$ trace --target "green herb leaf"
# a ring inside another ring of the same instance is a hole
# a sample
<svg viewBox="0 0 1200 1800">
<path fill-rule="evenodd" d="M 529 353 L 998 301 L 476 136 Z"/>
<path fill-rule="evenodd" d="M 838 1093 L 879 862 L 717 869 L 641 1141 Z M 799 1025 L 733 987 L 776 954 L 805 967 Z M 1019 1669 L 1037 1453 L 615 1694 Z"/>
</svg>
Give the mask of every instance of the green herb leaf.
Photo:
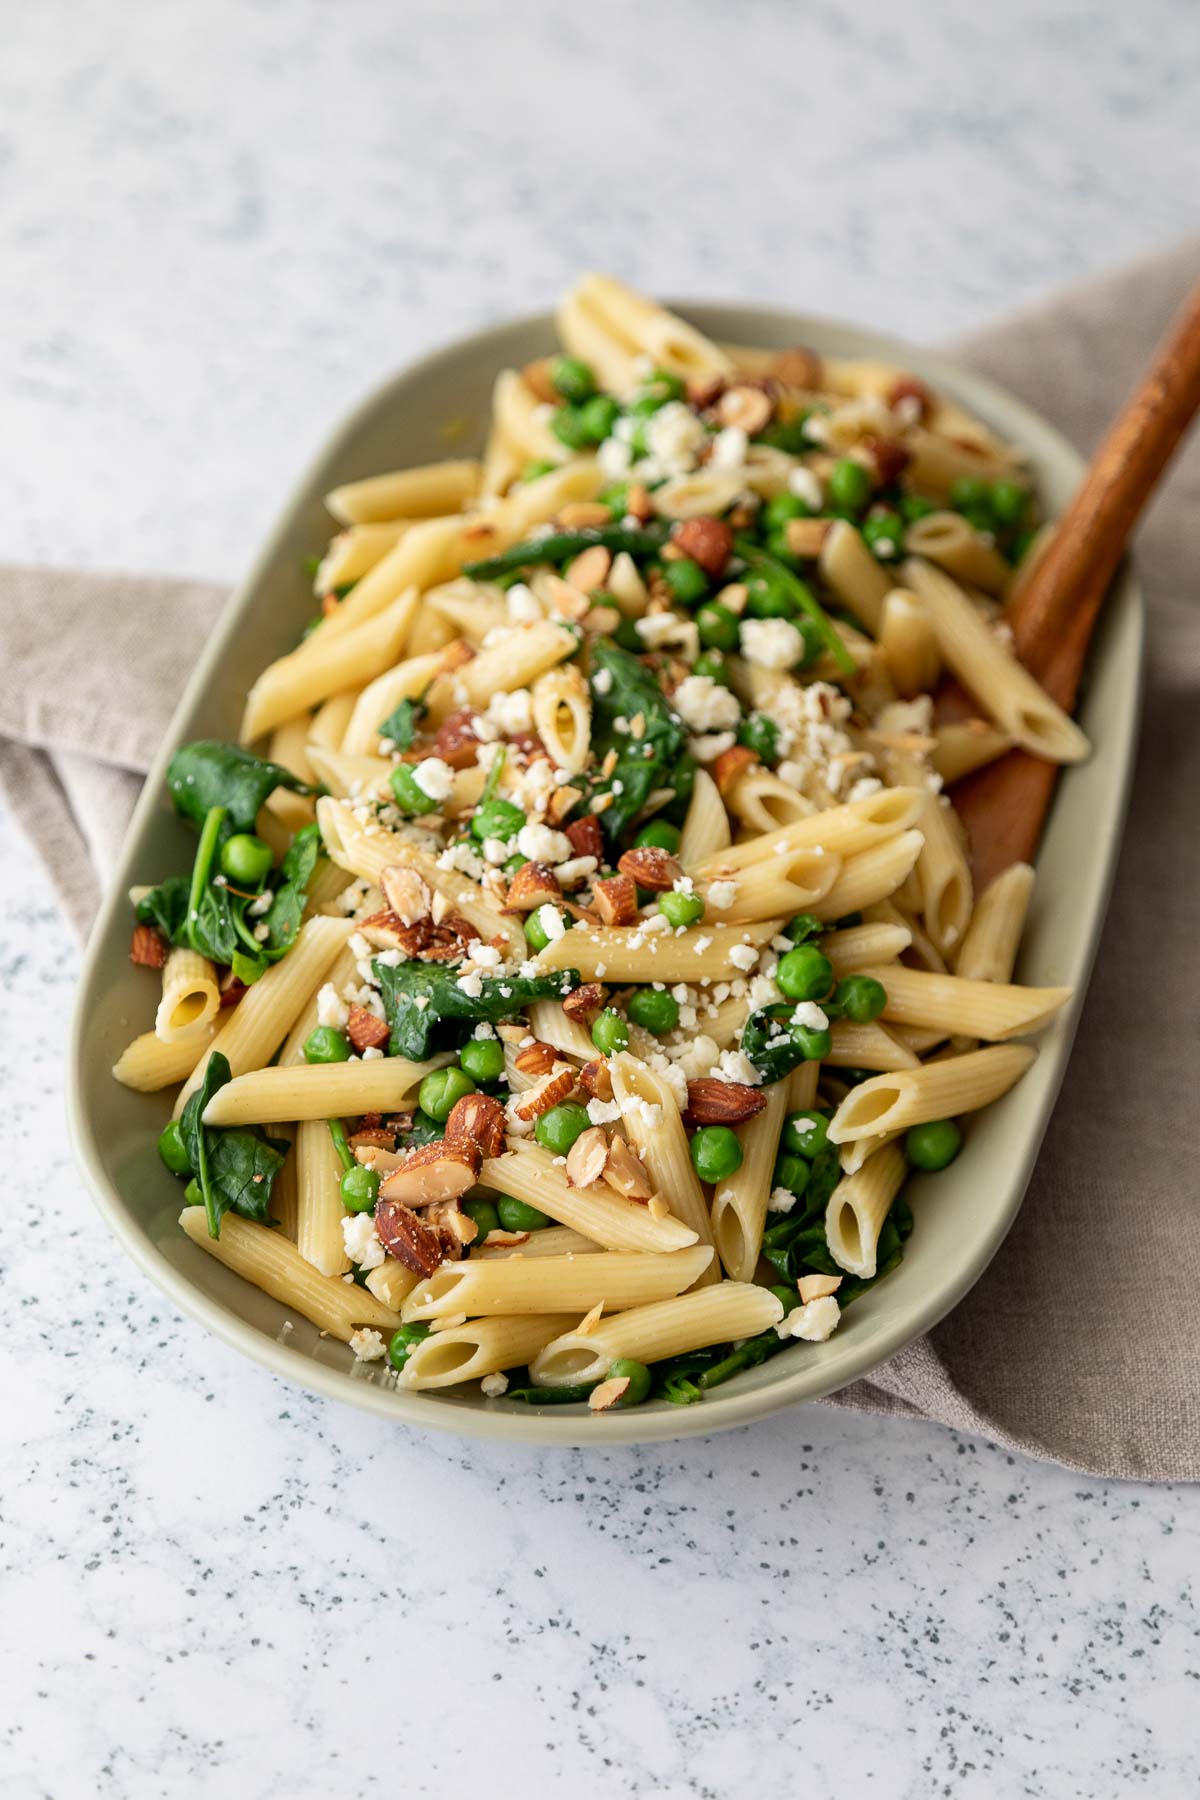
<svg viewBox="0 0 1200 1800">
<path fill-rule="evenodd" d="M 494 1023 L 524 1009 L 531 1001 L 546 998 L 561 998 L 581 984 L 578 971 L 564 970 L 537 977 L 499 976 L 481 979 L 481 994 L 470 997 L 457 984 L 460 966 L 411 961 L 390 965 L 378 959 L 373 963 L 390 1029 L 389 1054 L 422 1062 L 437 1049 L 454 1047 L 470 1033 L 461 1027 L 484 1020 Z"/>
<path fill-rule="evenodd" d="M 597 544 L 609 549 L 616 555 L 623 551 L 636 558 L 656 555 L 664 543 L 668 528 L 664 523 L 661 527 L 643 530 L 614 526 L 548 534 L 522 542 L 493 557 L 464 565 L 463 573 L 474 580 L 491 581 L 525 567 L 562 563 Z"/>
<path fill-rule="evenodd" d="M 790 1032 L 788 1023 L 793 1009 L 790 1005 L 775 1005 L 751 1013 L 743 1029 L 741 1048 L 768 1085 L 781 1079 L 805 1060 L 802 1048 Z"/>
<path fill-rule="evenodd" d="M 182 747 L 172 758 L 167 769 L 167 785 L 177 810 L 197 825 L 202 825 L 212 806 L 223 806 L 226 810 L 222 838 L 241 832 L 253 832 L 259 810 L 271 792 L 280 786 L 304 795 L 324 793 L 325 789 L 307 784 L 281 765 L 261 759 L 237 746 L 204 739 Z"/>
<path fill-rule="evenodd" d="M 613 793 L 613 802 L 598 816 L 606 838 L 616 845 L 655 790 L 672 787 L 676 770 L 683 764 L 688 732 L 680 719 L 673 713 L 652 672 L 630 654 L 611 642 L 599 641 L 592 651 L 592 673 L 606 672 L 610 678 L 600 692 L 593 681 L 593 713 L 592 746 L 600 766 L 612 750 L 618 758 L 609 776 L 593 781 L 591 794 Z M 615 729 L 616 718 L 631 720 L 640 714 L 645 722 L 641 739 Z"/>
<path fill-rule="evenodd" d="M 270 1198 L 274 1181 L 289 1149 L 285 1141 L 269 1139 L 257 1129 L 206 1127 L 201 1117 L 211 1098 L 232 1078 L 229 1062 L 219 1051 L 209 1055 L 200 1087 L 188 1099 L 180 1119 L 180 1133 L 204 1200 L 210 1237 L 219 1238 L 221 1218 L 229 1211 L 259 1223 L 268 1223 Z"/>
<path fill-rule="evenodd" d="M 398 751 L 408 750 L 413 743 L 418 725 L 428 710 L 425 704 L 419 700 L 408 698 L 402 700 L 378 727 L 378 735 L 389 740 Z"/>
</svg>

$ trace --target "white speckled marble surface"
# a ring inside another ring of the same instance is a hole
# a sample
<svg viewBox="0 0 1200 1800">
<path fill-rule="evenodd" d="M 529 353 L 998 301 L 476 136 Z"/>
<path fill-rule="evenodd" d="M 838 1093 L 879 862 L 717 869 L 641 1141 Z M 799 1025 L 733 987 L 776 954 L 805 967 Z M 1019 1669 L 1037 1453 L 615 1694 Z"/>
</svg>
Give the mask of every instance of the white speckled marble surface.
<svg viewBox="0 0 1200 1800">
<path fill-rule="evenodd" d="M 395 1432 L 278 1383 L 175 1316 L 102 1233 L 62 1142 L 60 1051 L 76 967 L 23 850 L 8 834 L 0 858 L 9 1229 L 1 1239 L 0 1790 L 7 1800 L 491 1793 L 734 1797 L 804 1791 L 908 1797 L 1190 1795 L 1198 1791 L 1199 1527 L 1195 1492 L 1092 1482 L 930 1429 L 810 1408 L 730 1436 L 644 1452 L 542 1454 Z M 298 467 L 348 402 L 390 366 L 461 328 L 542 303 L 580 266 L 607 266 L 659 291 L 781 299 L 935 340 L 1194 226 L 1199 13 L 1189 0 L 1144 0 L 1139 7 L 1019 0 L 991 9 L 844 0 L 568 6 L 204 0 L 76 6 L 45 0 L 5 15 L 0 87 L 0 556 L 237 575 Z"/>
</svg>

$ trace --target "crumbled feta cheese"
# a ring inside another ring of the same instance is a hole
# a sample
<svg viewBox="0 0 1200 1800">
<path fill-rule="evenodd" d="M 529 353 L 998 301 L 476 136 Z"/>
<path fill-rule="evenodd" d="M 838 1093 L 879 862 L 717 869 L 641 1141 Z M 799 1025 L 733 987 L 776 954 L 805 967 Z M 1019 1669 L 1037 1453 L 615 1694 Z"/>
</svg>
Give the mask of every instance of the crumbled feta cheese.
<svg viewBox="0 0 1200 1800">
<path fill-rule="evenodd" d="M 266 942 L 270 935 L 270 929 L 265 920 L 257 924 L 254 928 L 253 934 L 256 940 L 260 942 Z"/>
<path fill-rule="evenodd" d="M 372 954 L 372 947 L 369 942 L 361 932 L 354 932 L 349 937 L 347 947 L 356 961 L 369 960 Z"/>
<path fill-rule="evenodd" d="M 454 770 L 441 758 L 435 756 L 423 759 L 412 771 L 417 784 L 432 801 L 439 803 L 450 797 L 454 790 Z"/>
<path fill-rule="evenodd" d="M 663 1114 L 661 1105 L 645 1101 L 639 1097 L 632 1097 L 624 1105 L 624 1116 L 635 1118 L 646 1133 L 656 1132 L 662 1125 Z"/>
<path fill-rule="evenodd" d="M 731 947 L 729 954 L 729 960 L 737 968 L 747 973 L 757 964 L 759 953 L 757 947 L 751 944 L 738 944 Z"/>
<path fill-rule="evenodd" d="M 815 1031 L 827 1030 L 829 1021 L 824 1011 L 817 1003 L 810 1001 L 802 1001 L 796 1005 L 792 1015 L 792 1024 Z"/>
<path fill-rule="evenodd" d="M 678 648 L 686 661 L 693 662 L 699 657 L 699 644 L 698 627 L 693 619 L 686 619 L 670 610 L 644 616 L 635 621 L 635 629 L 648 649 Z"/>
<path fill-rule="evenodd" d="M 693 947 L 696 955 L 701 956 L 710 948 L 713 940 L 710 935 L 702 935 L 696 941 Z"/>
<path fill-rule="evenodd" d="M 503 960 L 500 948 L 476 939 L 469 942 L 466 952 L 466 961 L 481 969 L 489 970 L 498 968 Z"/>
<path fill-rule="evenodd" d="M 344 1028 L 348 1021 L 349 1010 L 332 983 L 326 981 L 317 994 L 317 1018 L 319 1026 L 332 1027 L 338 1029 Z"/>
<path fill-rule="evenodd" d="M 501 1397 L 507 1390 L 509 1383 L 507 1375 L 502 1372 L 494 1372 L 483 1377 L 481 1381 L 481 1389 L 484 1395 L 490 1398 Z"/>
<path fill-rule="evenodd" d="M 717 910 L 726 910 L 732 906 L 737 896 L 737 883 L 733 880 L 721 879 L 711 882 L 707 892 L 706 902 Z"/>
<path fill-rule="evenodd" d="M 750 662 L 767 669 L 791 669 L 800 661 L 804 651 L 804 641 L 798 629 L 787 619 L 767 618 L 763 619 L 743 619 L 740 626 L 740 646 L 742 655 Z"/>
<path fill-rule="evenodd" d="M 673 401 L 660 408 L 645 421 L 644 434 L 650 457 L 661 465 L 665 474 L 682 474 L 690 472 L 696 465 L 698 454 L 707 441 L 707 433 L 702 422 L 688 406 L 679 401 Z"/>
<path fill-rule="evenodd" d="M 592 677 L 592 684 L 594 692 L 602 696 L 607 695 L 611 690 L 613 683 L 613 678 L 611 670 L 607 668 L 601 668 L 596 670 Z"/>
<path fill-rule="evenodd" d="M 509 618 L 515 623 L 529 623 L 539 621 L 543 616 L 542 607 L 532 590 L 524 583 L 519 582 L 514 584 L 507 590 L 506 602 Z"/>
<path fill-rule="evenodd" d="M 520 829 L 517 838 L 517 850 L 524 856 L 532 860 L 552 865 L 567 861 L 572 857 L 573 849 L 568 836 L 542 824 L 528 823 Z"/>
<path fill-rule="evenodd" d="M 566 925 L 560 912 L 553 904 L 547 902 L 536 910 L 534 916 L 549 942 L 553 942 L 565 935 Z"/>
<path fill-rule="evenodd" d="M 796 1195 L 787 1188 L 781 1186 L 773 1188 L 768 1199 L 768 1210 L 777 1213 L 786 1213 L 792 1210 L 796 1200 Z"/>
<path fill-rule="evenodd" d="M 467 970 L 460 974 L 456 981 L 456 985 L 468 998 L 479 998 L 482 994 L 482 979 L 478 972 Z"/>
<path fill-rule="evenodd" d="M 717 1079 L 749 1086 L 761 1085 L 762 1076 L 746 1054 L 739 1050 L 724 1050 L 711 1072 Z"/>
<path fill-rule="evenodd" d="M 386 1348 L 383 1337 L 378 1331 L 366 1328 L 359 1328 L 353 1332 L 349 1340 L 350 1347 L 360 1361 L 369 1361 L 381 1359 L 385 1354 Z"/>
<path fill-rule="evenodd" d="M 486 716 L 498 729 L 507 735 L 516 735 L 530 730 L 532 725 L 531 697 L 527 689 L 518 689 L 511 693 L 498 692 L 492 695 L 488 704 Z"/>
<path fill-rule="evenodd" d="M 617 480 L 627 473 L 632 461 L 632 451 L 630 445 L 616 437 L 611 437 L 604 440 L 599 446 L 597 452 L 597 462 L 603 474 L 610 480 Z"/>
<path fill-rule="evenodd" d="M 580 856 L 555 866 L 555 875 L 561 886 L 567 888 L 575 886 L 588 876 L 596 872 L 599 866 L 598 859 L 593 856 Z"/>
<path fill-rule="evenodd" d="M 728 688 L 707 676 L 690 675 L 683 680 L 671 695 L 671 704 L 685 722 L 696 732 L 725 730 L 738 725 L 741 717 L 741 707 L 735 694 Z"/>
<path fill-rule="evenodd" d="M 482 848 L 484 861 L 492 867 L 498 867 L 508 860 L 511 853 L 508 841 L 497 838 L 487 838 L 483 841 Z"/>
<path fill-rule="evenodd" d="M 260 918 L 268 912 L 274 900 L 274 893 L 268 889 L 251 902 L 246 909 L 247 915 L 254 918 Z"/>
<path fill-rule="evenodd" d="M 621 1115 L 621 1110 L 617 1101 L 607 1101 L 597 1098 L 591 1098 L 587 1104 L 587 1114 L 592 1125 L 604 1125 L 615 1122 Z"/>
<path fill-rule="evenodd" d="M 729 426 L 718 432 L 713 439 L 708 464 L 709 468 L 730 471 L 740 469 L 745 462 L 749 443 L 748 434 L 741 426 Z"/>
<path fill-rule="evenodd" d="M 736 741 L 735 734 L 731 731 L 691 736 L 688 746 L 689 751 L 696 761 L 705 764 L 712 763 L 734 745 Z"/>
<path fill-rule="evenodd" d="M 383 1059 L 384 1051 L 378 1046 L 366 1046 L 361 1053 L 361 1059 L 363 1062 Z"/>
<path fill-rule="evenodd" d="M 824 494 L 822 484 L 815 471 L 805 466 L 799 466 L 791 471 L 788 480 L 788 488 L 791 493 L 802 500 L 815 513 L 820 511 L 824 503 Z"/>
<path fill-rule="evenodd" d="M 493 1039 L 497 1035 L 493 1025 L 487 1021 L 481 1021 L 474 1028 L 472 1036 L 476 1040 L 483 1041 Z"/>
<path fill-rule="evenodd" d="M 687 1080 L 697 1080 L 708 1076 L 720 1056 L 720 1047 L 712 1037 L 702 1033 L 683 1046 L 675 1061 Z"/>
<path fill-rule="evenodd" d="M 357 1265 L 368 1271 L 382 1265 L 386 1259 L 386 1251 L 376 1231 L 372 1215 L 368 1212 L 347 1214 L 340 1220 L 346 1255 Z"/>
<path fill-rule="evenodd" d="M 847 791 L 845 798 L 849 802 L 859 801 L 870 797 L 881 790 L 883 784 L 877 777 L 869 776 L 856 780 Z"/>
<path fill-rule="evenodd" d="M 830 1295 L 810 1301 L 791 1311 L 776 1328 L 778 1335 L 813 1342 L 822 1342 L 829 1338 L 840 1322 L 840 1310 L 837 1300 Z"/>
</svg>

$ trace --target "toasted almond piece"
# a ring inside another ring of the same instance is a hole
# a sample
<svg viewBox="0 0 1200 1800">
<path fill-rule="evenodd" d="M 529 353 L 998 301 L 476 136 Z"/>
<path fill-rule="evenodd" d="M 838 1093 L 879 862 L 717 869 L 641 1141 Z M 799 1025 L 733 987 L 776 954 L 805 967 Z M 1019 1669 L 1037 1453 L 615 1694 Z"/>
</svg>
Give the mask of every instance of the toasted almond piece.
<svg viewBox="0 0 1200 1800">
<path fill-rule="evenodd" d="M 464 1096 L 455 1103 L 446 1121 L 445 1138 L 448 1145 L 477 1150 L 481 1156 L 491 1158 L 500 1155 L 505 1148 L 506 1132 L 503 1104 L 495 1097 L 478 1092 Z"/>
<path fill-rule="evenodd" d="M 398 914 L 387 907 L 372 914 L 357 923 L 356 928 L 374 946 L 380 948 L 400 948 L 413 955 L 413 947 L 423 935 L 421 928 L 426 921 L 418 919 L 410 925 L 405 923 Z"/>
<path fill-rule="evenodd" d="M 522 367 L 521 375 L 525 384 L 542 404 L 558 405 L 559 397 L 550 375 L 551 359 L 546 357 L 533 360 Z"/>
<path fill-rule="evenodd" d="M 828 519 L 808 518 L 799 518 L 786 521 L 785 534 L 789 550 L 797 557 L 815 559 L 820 553 L 834 521 Z"/>
<path fill-rule="evenodd" d="M 440 758 L 453 768 L 460 770 L 473 766 L 478 760 L 480 741 L 473 728 L 477 713 L 471 707 L 463 707 L 449 715 L 439 727 L 434 737 L 431 754 Z"/>
<path fill-rule="evenodd" d="M 368 1048 L 382 1048 L 389 1042 L 390 1030 L 386 1021 L 378 1018 L 366 1009 L 353 1003 L 350 1008 L 347 1027 L 347 1034 L 355 1051 L 359 1053 Z"/>
<path fill-rule="evenodd" d="M 402 865 L 391 865 L 383 869 L 380 876 L 380 885 L 389 910 L 403 925 L 410 926 L 431 914 L 432 896 L 429 887 L 416 869 Z"/>
<path fill-rule="evenodd" d="M 726 584 L 718 593 L 716 597 L 717 601 L 739 617 L 743 613 L 749 598 L 749 591 L 746 585 L 740 582 L 732 582 Z"/>
<path fill-rule="evenodd" d="M 596 501 L 571 501 L 561 507 L 557 515 L 558 523 L 566 529 L 575 530 L 598 528 L 608 525 L 612 522 L 610 508 Z"/>
<path fill-rule="evenodd" d="M 166 940 L 160 931 L 152 925 L 140 923 L 134 926 L 131 939 L 130 960 L 133 964 L 161 970 L 165 965 L 168 953 Z"/>
<path fill-rule="evenodd" d="M 513 1103 L 516 1116 L 524 1122 L 532 1122 L 555 1106 L 568 1099 L 575 1090 L 577 1076 L 574 1069 L 564 1064 L 544 1077 L 541 1083 L 523 1094 Z"/>
<path fill-rule="evenodd" d="M 594 545 L 576 555 L 565 571 L 565 579 L 573 586 L 584 593 L 590 595 L 603 587 L 611 568 L 613 558 L 611 551 L 602 545 Z"/>
<path fill-rule="evenodd" d="M 803 347 L 790 347 L 773 356 L 767 366 L 767 374 L 784 385 L 811 391 L 820 389 L 824 383 L 822 358 L 813 350 Z"/>
<path fill-rule="evenodd" d="M 686 1123 L 693 1126 L 720 1124 L 735 1125 L 757 1115 L 766 1106 L 766 1097 L 761 1089 L 744 1084 L 707 1077 L 688 1081 L 688 1104 L 684 1115 Z"/>
<path fill-rule="evenodd" d="M 603 1301 L 599 1301 L 584 1315 L 576 1329 L 577 1333 L 585 1336 L 590 1335 L 594 1332 L 600 1321 L 603 1313 Z"/>
<path fill-rule="evenodd" d="M 750 436 L 755 436 L 764 429 L 771 419 L 773 406 L 770 396 L 761 389 L 747 385 L 737 385 L 726 390 L 716 402 L 714 410 L 718 421 L 724 427 L 740 426 Z"/>
<path fill-rule="evenodd" d="M 654 508 L 652 498 L 648 489 L 642 483 L 632 483 L 629 488 L 626 498 L 626 514 L 644 523 L 654 516 Z"/>
<path fill-rule="evenodd" d="M 589 815 L 571 822 L 564 827 L 564 832 L 577 856 L 594 856 L 598 861 L 602 859 L 604 851 L 604 842 L 602 830 L 597 819 Z"/>
<path fill-rule="evenodd" d="M 589 1410 L 595 1413 L 605 1412 L 615 1406 L 628 1389 L 630 1382 L 628 1377 L 608 1378 L 596 1386 L 591 1392 L 588 1399 Z"/>
<path fill-rule="evenodd" d="M 897 480 L 911 459 L 911 452 L 903 442 L 897 439 L 869 436 L 864 438 L 860 447 L 877 482 L 882 487 L 890 486 Z"/>
<path fill-rule="evenodd" d="M 809 1274 L 801 1277 L 797 1283 L 797 1291 L 802 1304 L 835 1294 L 841 1285 L 843 1277 L 823 1274 Z"/>
<path fill-rule="evenodd" d="M 651 1195 L 647 1205 L 650 1216 L 656 1220 L 660 1220 L 669 1216 L 669 1206 L 664 1197 L 659 1192 Z"/>
<path fill-rule="evenodd" d="M 472 660 L 476 653 L 473 647 L 463 638 L 458 638 L 445 645 L 438 654 L 442 673 L 450 673 Z M 487 534 L 491 536 L 493 528 L 487 527 Z"/>
<path fill-rule="evenodd" d="M 509 908 L 526 912 L 535 910 L 544 904 L 556 902 L 561 896 L 561 886 L 549 866 L 530 859 L 515 871 L 507 889 L 506 904 Z"/>
<path fill-rule="evenodd" d="M 478 1171 L 480 1156 L 478 1148 L 460 1141 L 453 1144 L 440 1140 L 418 1147 L 410 1152 L 402 1165 L 386 1178 L 380 1189 L 381 1200 L 399 1202 L 407 1208 L 418 1208 L 448 1199 L 456 1199 L 471 1186 Z"/>
<path fill-rule="evenodd" d="M 543 1075 L 551 1071 L 560 1060 L 558 1051 L 551 1045 L 539 1040 L 534 1041 L 520 1049 L 515 1058 L 515 1068 L 522 1073 L 529 1075 Z"/>
<path fill-rule="evenodd" d="M 584 1064 L 579 1073 L 580 1086 L 589 1097 L 611 1103 L 613 1092 L 610 1068 L 605 1060 L 597 1058 Z"/>
<path fill-rule="evenodd" d="M 437 1202 L 423 1213 L 424 1222 L 432 1229 L 438 1232 L 445 1249 L 449 1243 L 452 1253 L 461 1258 L 463 1249 L 478 1238 L 478 1227 L 475 1221 L 462 1211 L 458 1200 Z"/>
<path fill-rule="evenodd" d="M 545 593 L 553 612 L 557 617 L 573 621 L 581 620 L 589 609 L 591 602 L 583 591 L 556 575 L 548 574 L 545 578 Z"/>
<path fill-rule="evenodd" d="M 347 1145 L 356 1155 L 360 1149 L 376 1149 L 392 1152 L 395 1146 L 395 1132 L 380 1125 L 372 1127 L 363 1127 L 347 1137 Z"/>
<path fill-rule="evenodd" d="M 476 1247 L 486 1247 L 490 1249 L 507 1248 L 516 1248 L 530 1240 L 531 1233 L 506 1231 L 502 1229 L 493 1229 L 482 1241 L 481 1245 Z"/>
<path fill-rule="evenodd" d="M 682 866 L 676 857 L 664 849 L 652 846 L 632 847 L 622 854 L 618 863 L 619 872 L 632 878 L 637 885 L 653 892 L 668 892 L 683 874 Z"/>
<path fill-rule="evenodd" d="M 902 374 L 893 383 L 884 396 L 886 405 L 894 411 L 903 407 L 918 423 L 927 417 L 932 405 L 932 394 L 926 383 L 914 375 Z M 906 402 L 911 404 L 904 408 Z"/>
<path fill-rule="evenodd" d="M 582 790 L 569 784 L 554 788 L 551 793 L 546 810 L 547 822 L 553 826 L 559 825 L 566 815 L 582 797 Z"/>
<path fill-rule="evenodd" d="M 757 753 L 748 747 L 735 744 L 720 754 L 711 765 L 713 777 L 722 796 L 729 794 L 748 769 L 760 761 Z"/>
<path fill-rule="evenodd" d="M 605 1000 L 605 988 L 600 983 L 586 983 L 575 989 L 563 999 L 562 1006 L 565 1015 L 586 1025 L 591 1023 L 602 1008 Z"/>
<path fill-rule="evenodd" d="M 712 516 L 702 515 L 682 521 L 673 529 L 672 540 L 685 556 L 698 563 L 713 580 L 723 575 L 733 550 L 733 532 L 728 524 Z"/>
<path fill-rule="evenodd" d="M 522 1044 L 530 1035 L 528 1028 L 524 1025 L 507 1021 L 500 1021 L 495 1027 L 497 1035 L 505 1042 L 516 1045 Z"/>
<path fill-rule="evenodd" d="M 612 926 L 630 925 L 638 917 L 636 883 L 631 875 L 620 873 L 614 876 L 593 883 L 592 896 L 593 904 L 603 923 Z"/>
<path fill-rule="evenodd" d="M 688 379 L 686 391 L 689 404 L 696 409 L 704 410 L 712 406 L 723 392 L 726 384 L 724 377 L 716 373 L 705 373 Z"/>
<path fill-rule="evenodd" d="M 375 1210 L 375 1229 L 387 1252 L 416 1274 L 423 1277 L 430 1276 L 443 1260 L 441 1241 L 437 1233 L 426 1225 L 400 1200 L 381 1200 Z"/>
<path fill-rule="evenodd" d="M 653 1185 L 645 1166 L 623 1137 L 615 1134 L 608 1142 L 608 1157 L 603 1172 L 603 1180 L 617 1192 L 632 1200 L 648 1202 L 653 1192 Z"/>
<path fill-rule="evenodd" d="M 602 1127 L 592 1126 L 583 1132 L 575 1141 L 567 1155 L 566 1172 L 568 1183 L 576 1187 L 591 1187 L 601 1179 L 608 1157 L 608 1142 Z"/>
</svg>

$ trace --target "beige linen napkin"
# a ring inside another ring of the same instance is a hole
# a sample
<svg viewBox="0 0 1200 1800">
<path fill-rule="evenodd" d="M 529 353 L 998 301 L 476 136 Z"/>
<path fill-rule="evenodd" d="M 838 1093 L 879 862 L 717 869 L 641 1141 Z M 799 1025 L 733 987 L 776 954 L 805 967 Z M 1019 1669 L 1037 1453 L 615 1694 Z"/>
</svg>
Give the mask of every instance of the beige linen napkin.
<svg viewBox="0 0 1200 1800">
<path fill-rule="evenodd" d="M 982 1281 L 935 1331 L 835 1398 L 833 1403 L 933 1420 L 1090 1473 L 1160 1480 L 1200 1480 L 1200 1360 L 1195 1349 L 1200 1273 L 1200 954 L 1197 949 L 1200 815 L 1200 614 L 1191 531 L 1200 512 L 1200 443 L 1194 436 L 1146 520 L 1137 554 L 1152 613 L 1144 730 L 1128 828 L 1112 905 L 1066 1082 L 1017 1224 Z M 204 583 L 9 568 L 0 572 L 0 790 L 41 857 L 61 906 L 82 936 L 96 908 L 145 770 L 171 719 L 180 670 L 190 667 L 216 616 L 224 591 Z M 1200 270 L 1200 243 L 1191 242 L 1115 276 L 1088 283 L 955 347 L 954 355 L 1025 397 L 1088 453 Z M 64 696 L 62 670 L 77 672 Z"/>
</svg>

